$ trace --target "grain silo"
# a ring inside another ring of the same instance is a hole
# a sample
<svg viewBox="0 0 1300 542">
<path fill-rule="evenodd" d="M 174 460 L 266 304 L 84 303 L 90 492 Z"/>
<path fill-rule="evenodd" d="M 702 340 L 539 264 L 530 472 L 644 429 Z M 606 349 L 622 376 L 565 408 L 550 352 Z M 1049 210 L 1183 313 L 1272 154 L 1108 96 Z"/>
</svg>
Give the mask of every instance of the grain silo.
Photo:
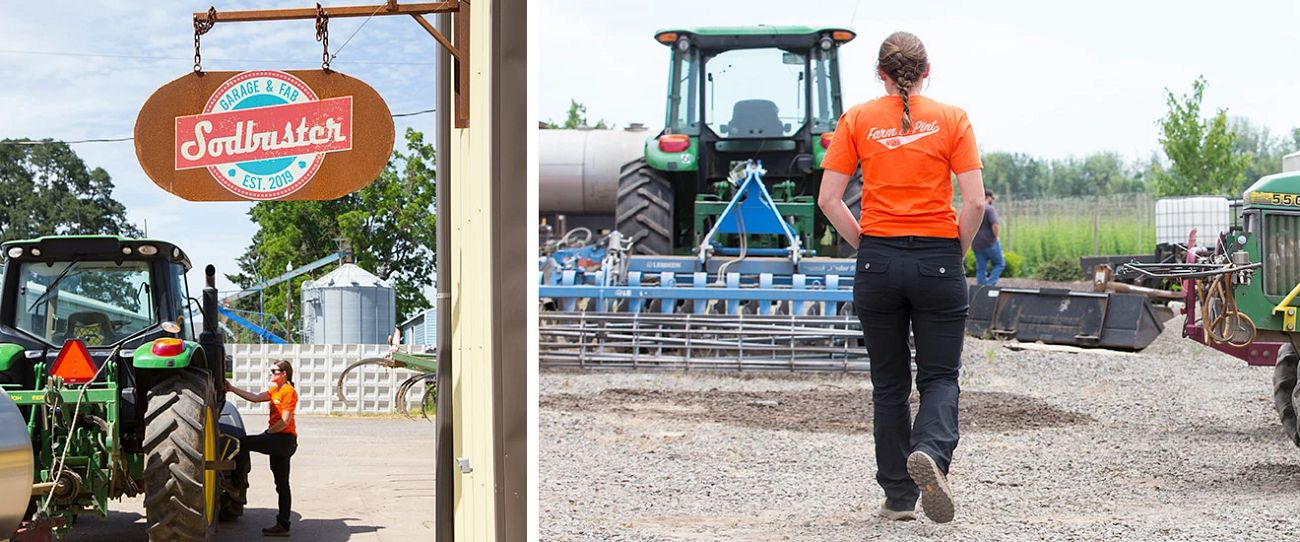
<svg viewBox="0 0 1300 542">
<path fill-rule="evenodd" d="M 396 317 L 395 291 L 392 285 L 354 264 L 347 263 L 317 280 L 304 282 L 302 286 L 303 342 L 309 344 L 384 344 L 394 329 Z"/>
</svg>

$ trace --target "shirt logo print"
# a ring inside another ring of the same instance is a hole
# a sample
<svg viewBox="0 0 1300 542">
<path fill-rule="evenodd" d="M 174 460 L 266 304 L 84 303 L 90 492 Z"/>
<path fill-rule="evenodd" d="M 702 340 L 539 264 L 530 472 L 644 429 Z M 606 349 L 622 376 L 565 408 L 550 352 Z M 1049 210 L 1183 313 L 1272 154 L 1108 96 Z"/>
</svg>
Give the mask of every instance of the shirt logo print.
<svg viewBox="0 0 1300 542">
<path fill-rule="evenodd" d="M 881 128 L 873 128 L 869 130 L 868 137 L 890 150 L 893 150 L 939 132 L 940 128 L 937 121 L 929 121 L 919 120 L 914 122 L 910 131 L 905 135 L 899 134 L 900 129 L 896 127 L 887 129 Z"/>
</svg>

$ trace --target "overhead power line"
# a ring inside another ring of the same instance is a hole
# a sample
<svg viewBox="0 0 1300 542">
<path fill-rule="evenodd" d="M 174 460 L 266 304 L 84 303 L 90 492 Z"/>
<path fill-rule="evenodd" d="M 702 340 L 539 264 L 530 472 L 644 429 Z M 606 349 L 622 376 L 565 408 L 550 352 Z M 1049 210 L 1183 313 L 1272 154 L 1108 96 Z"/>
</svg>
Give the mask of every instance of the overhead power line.
<svg viewBox="0 0 1300 542">
<path fill-rule="evenodd" d="M 129 60 L 166 61 L 191 62 L 193 58 L 150 55 L 142 55 L 107 53 L 96 53 L 61 51 L 47 51 L 4 49 L 0 49 L 0 54 L 44 56 L 56 56 L 90 58 L 105 58 Z M 204 56 L 204 61 L 229 62 L 265 63 L 291 64 L 302 60 L 280 59 L 226 58 L 210 57 Z M 410 62 L 357 60 L 345 59 L 343 62 L 364 65 L 405 65 L 434 66 L 435 62 Z"/>
</svg>

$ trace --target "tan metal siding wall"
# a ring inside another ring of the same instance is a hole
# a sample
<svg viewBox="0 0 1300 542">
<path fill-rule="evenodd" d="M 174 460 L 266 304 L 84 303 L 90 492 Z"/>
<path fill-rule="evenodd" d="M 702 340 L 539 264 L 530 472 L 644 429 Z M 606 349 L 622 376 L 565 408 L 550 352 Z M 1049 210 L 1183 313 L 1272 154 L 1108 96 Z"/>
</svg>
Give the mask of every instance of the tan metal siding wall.
<svg viewBox="0 0 1300 542">
<path fill-rule="evenodd" d="M 453 198 L 451 242 L 453 248 L 451 301 L 453 368 L 454 458 L 468 458 L 472 472 L 465 474 L 455 469 L 455 539 L 467 542 L 491 541 L 496 539 L 495 526 L 493 439 L 492 338 L 493 321 L 491 231 L 491 116 L 489 94 L 491 57 L 489 49 L 491 0 L 476 0 L 468 5 L 471 14 L 470 59 L 471 108 L 469 128 L 452 130 L 451 180 Z"/>
</svg>

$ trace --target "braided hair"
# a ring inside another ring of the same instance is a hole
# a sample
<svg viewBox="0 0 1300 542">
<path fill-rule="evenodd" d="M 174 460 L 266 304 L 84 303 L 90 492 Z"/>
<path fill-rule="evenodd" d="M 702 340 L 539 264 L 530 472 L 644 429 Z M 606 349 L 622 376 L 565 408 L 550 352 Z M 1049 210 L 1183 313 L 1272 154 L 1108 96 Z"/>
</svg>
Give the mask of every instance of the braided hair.
<svg viewBox="0 0 1300 542">
<path fill-rule="evenodd" d="M 883 41 L 879 51 L 877 67 L 894 82 L 902 100 L 903 112 L 901 120 L 902 133 L 910 131 L 912 124 L 910 113 L 909 94 L 914 85 L 918 83 L 929 66 L 925 47 L 918 37 L 910 33 L 900 31 L 892 34 Z"/>
</svg>

